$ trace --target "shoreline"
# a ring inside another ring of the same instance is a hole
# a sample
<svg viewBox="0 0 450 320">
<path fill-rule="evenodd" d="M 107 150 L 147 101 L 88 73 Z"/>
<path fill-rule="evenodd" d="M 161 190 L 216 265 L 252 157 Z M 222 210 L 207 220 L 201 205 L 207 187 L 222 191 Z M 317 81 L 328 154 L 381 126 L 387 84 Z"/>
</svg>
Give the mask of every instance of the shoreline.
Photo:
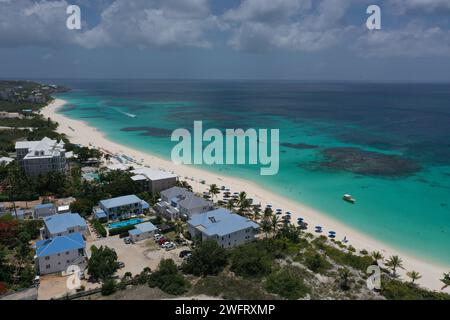
<svg viewBox="0 0 450 320">
<path fill-rule="evenodd" d="M 57 131 L 65 134 L 72 142 L 87 146 L 91 145 L 113 153 L 124 153 L 138 160 L 143 160 L 143 164 L 149 165 L 153 168 L 162 169 L 173 172 L 181 177 L 201 177 L 201 179 L 186 179 L 196 192 L 202 193 L 207 190 L 210 184 L 225 185 L 233 191 L 245 190 L 249 197 L 254 199 L 255 204 L 259 202 L 264 206 L 269 203 L 276 208 L 283 208 L 283 210 L 292 212 L 294 222 L 300 214 L 310 226 L 321 225 L 324 230 L 335 230 L 338 234 L 340 239 L 346 236 L 349 241 L 348 244 L 359 250 L 365 249 L 370 252 L 379 250 L 386 259 L 392 255 L 398 255 L 403 259 L 404 270 L 400 270 L 399 274 L 403 280 L 407 280 L 405 273 L 412 270 L 419 271 L 422 277 L 417 283 L 426 288 L 439 291 L 443 285 L 440 281 L 444 272 L 448 272 L 450 268 L 438 264 L 434 262 L 428 262 L 409 254 L 405 254 L 342 223 L 317 210 L 264 189 L 251 181 L 219 174 L 189 166 L 181 165 L 176 165 L 170 161 L 155 156 L 150 153 L 137 150 L 109 140 L 102 132 L 82 121 L 72 119 L 56 112 L 61 107 L 67 102 L 61 99 L 56 99 L 47 106 L 41 110 L 41 114 L 59 123 Z M 446 288 L 443 292 L 450 292 L 450 288 Z M 207 181 L 202 185 L 201 180 Z M 270 201 L 263 200 L 270 199 Z"/>
</svg>

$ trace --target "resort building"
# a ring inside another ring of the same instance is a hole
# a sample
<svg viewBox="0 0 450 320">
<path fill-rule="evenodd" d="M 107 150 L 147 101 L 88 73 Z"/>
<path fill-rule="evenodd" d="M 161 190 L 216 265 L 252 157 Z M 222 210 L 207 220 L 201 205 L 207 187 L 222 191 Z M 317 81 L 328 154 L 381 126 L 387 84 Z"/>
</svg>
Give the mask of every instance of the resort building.
<svg viewBox="0 0 450 320">
<path fill-rule="evenodd" d="M 143 190 L 150 193 L 154 195 L 162 191 L 170 188 L 175 186 L 177 181 L 177 175 L 168 172 L 157 170 L 152 169 L 144 167 L 131 171 L 134 175 L 130 178 L 134 181 L 140 184 Z"/>
<path fill-rule="evenodd" d="M 129 236 L 132 241 L 135 242 L 139 241 L 153 237 L 156 231 L 158 230 L 156 226 L 155 226 L 150 222 L 147 222 L 135 225 L 135 229 L 129 231 Z"/>
<path fill-rule="evenodd" d="M 186 220 L 195 215 L 209 211 L 214 210 L 214 205 L 213 203 L 195 195 L 184 188 L 178 187 L 173 187 L 169 189 L 161 192 L 161 201 L 157 203 L 155 208 L 158 213 L 167 219 L 173 219 L 182 218 Z"/>
<path fill-rule="evenodd" d="M 74 265 L 78 265 L 83 270 L 86 266 L 85 242 L 82 235 L 78 233 L 69 234 L 36 242 L 36 250 L 35 261 L 37 273 L 41 275 L 59 272 L 66 271 L 69 266 Z"/>
<path fill-rule="evenodd" d="M 86 222 L 79 214 L 75 213 L 65 213 L 44 218 L 44 226 L 41 230 L 41 234 L 43 239 L 53 238 L 59 236 L 67 235 L 75 233 L 79 233 L 83 235 L 87 235 L 88 228 Z"/>
<path fill-rule="evenodd" d="M 188 221 L 188 228 L 189 232 L 193 238 L 198 238 L 202 241 L 209 240 L 215 240 L 222 248 L 228 248 L 241 245 L 255 240 L 255 236 L 259 231 L 260 226 L 256 223 L 242 216 L 235 214 L 224 208 L 220 208 L 212 211 L 196 215 Z"/>
<path fill-rule="evenodd" d="M 35 206 L 34 209 L 34 218 L 36 219 L 43 218 L 54 215 L 58 212 L 57 211 L 55 205 L 52 203 L 49 203 L 45 204 L 40 204 Z"/>
<path fill-rule="evenodd" d="M 129 195 L 125 196 L 119 197 L 100 201 L 99 205 L 100 209 L 104 212 L 109 220 L 129 218 L 135 215 L 143 214 L 145 210 L 149 208 L 149 204 L 142 200 L 135 195 Z"/>
<path fill-rule="evenodd" d="M 36 176 L 40 174 L 45 174 L 49 172 L 62 172 L 66 170 L 66 153 L 64 148 L 64 144 L 62 141 L 58 142 L 45 137 L 40 141 L 26 141 L 16 142 L 15 147 L 18 161 L 28 175 Z"/>
</svg>

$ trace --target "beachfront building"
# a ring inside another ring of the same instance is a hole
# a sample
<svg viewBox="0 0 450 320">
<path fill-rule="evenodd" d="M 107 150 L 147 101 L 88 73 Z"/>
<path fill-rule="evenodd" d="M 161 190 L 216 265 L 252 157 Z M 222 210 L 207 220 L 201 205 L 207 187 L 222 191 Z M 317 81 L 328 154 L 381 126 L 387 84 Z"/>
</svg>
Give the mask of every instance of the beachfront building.
<svg viewBox="0 0 450 320">
<path fill-rule="evenodd" d="M 43 218 L 54 215 L 57 213 L 57 210 L 54 204 L 52 203 L 49 203 L 45 204 L 40 204 L 35 206 L 34 209 L 34 218 L 36 219 Z"/>
<path fill-rule="evenodd" d="M 74 265 L 78 265 L 83 270 L 86 266 L 85 242 L 82 235 L 79 233 L 72 233 L 70 234 L 56 237 L 39 241 L 36 244 L 35 264 L 37 273 L 41 275 L 59 272 L 66 271 L 69 266 Z"/>
<path fill-rule="evenodd" d="M 170 188 L 175 186 L 177 181 L 177 175 L 164 171 L 151 169 L 145 167 L 130 171 L 135 175 L 130 178 L 134 181 L 140 184 L 141 188 L 145 191 L 150 193 L 154 195 L 162 191 Z"/>
<path fill-rule="evenodd" d="M 135 242 L 139 241 L 153 237 L 157 230 L 158 230 L 156 226 L 155 226 L 150 222 L 146 222 L 139 224 L 135 225 L 135 229 L 130 230 L 129 232 L 129 236 L 132 241 Z"/>
<path fill-rule="evenodd" d="M 215 240 L 222 248 L 229 248 L 241 245 L 255 240 L 255 236 L 259 231 L 259 225 L 256 223 L 242 216 L 235 214 L 228 210 L 220 207 L 219 209 L 196 215 L 188 221 L 188 228 L 189 232 L 193 238 L 198 238 L 202 241 L 209 240 Z"/>
<path fill-rule="evenodd" d="M 67 235 L 75 233 L 79 233 L 85 236 L 88 232 L 88 228 L 86 222 L 79 214 L 75 213 L 65 213 L 63 214 L 59 214 L 44 218 L 44 226 L 41 230 L 41 234 L 43 239 L 47 239 L 52 238 L 59 236 Z"/>
<path fill-rule="evenodd" d="M 64 172 L 66 169 L 66 154 L 63 141 L 57 142 L 46 137 L 39 141 L 26 141 L 16 142 L 15 148 L 17 155 L 17 159 L 19 163 L 24 169 L 27 174 L 32 176 L 36 176 L 40 174 L 45 174 L 49 172 Z"/>
<path fill-rule="evenodd" d="M 143 214 L 145 210 L 149 208 L 149 204 L 142 200 L 135 195 L 128 195 L 126 196 L 119 197 L 103 200 L 101 200 L 99 204 L 100 209 L 106 214 L 108 220 L 122 219 L 129 218 L 135 215 Z"/>
<path fill-rule="evenodd" d="M 181 218 L 188 219 L 194 215 L 210 211 L 214 209 L 214 205 L 213 203 L 195 195 L 191 192 L 184 188 L 178 187 L 173 187 L 161 192 L 161 201 L 156 204 L 155 208 L 158 213 L 167 219 L 174 219 Z"/>
</svg>

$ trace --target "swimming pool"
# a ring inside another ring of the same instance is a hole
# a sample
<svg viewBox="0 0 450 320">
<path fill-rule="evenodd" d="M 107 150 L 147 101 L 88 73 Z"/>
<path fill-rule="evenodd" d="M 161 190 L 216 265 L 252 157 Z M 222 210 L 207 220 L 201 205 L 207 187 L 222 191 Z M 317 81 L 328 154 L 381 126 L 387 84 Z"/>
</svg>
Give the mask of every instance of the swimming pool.
<svg viewBox="0 0 450 320">
<path fill-rule="evenodd" d="M 120 228 L 128 226 L 137 224 L 143 222 L 143 220 L 138 218 L 134 218 L 134 219 L 125 220 L 123 221 L 115 222 L 108 224 L 108 229 L 113 229 Z"/>
</svg>

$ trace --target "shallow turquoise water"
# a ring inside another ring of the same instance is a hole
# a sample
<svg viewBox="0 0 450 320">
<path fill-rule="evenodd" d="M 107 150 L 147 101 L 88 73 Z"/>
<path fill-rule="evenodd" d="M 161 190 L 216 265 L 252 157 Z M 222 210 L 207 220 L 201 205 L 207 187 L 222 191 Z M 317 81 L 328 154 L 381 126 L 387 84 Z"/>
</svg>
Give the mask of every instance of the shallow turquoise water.
<svg viewBox="0 0 450 320">
<path fill-rule="evenodd" d="M 265 103 L 276 105 L 280 100 L 271 101 L 267 98 L 258 102 L 258 109 L 266 112 L 256 113 L 254 108 L 245 108 L 256 103 L 234 93 L 226 86 L 217 95 L 232 95 L 233 100 L 224 102 L 213 95 L 207 90 L 184 95 L 175 95 L 160 88 L 151 90 L 152 94 L 142 94 L 138 91 L 123 95 L 117 83 L 108 84 L 96 85 L 95 90 L 86 84 L 80 85 L 81 89 L 62 95 L 70 104 L 60 111 L 70 117 L 86 121 L 106 134 L 111 140 L 170 159 L 170 150 L 174 145 L 166 135 L 154 129 L 165 129 L 169 131 L 179 127 L 192 128 L 193 120 L 204 120 L 204 126 L 223 128 L 280 128 L 281 143 L 301 143 L 317 147 L 309 149 L 281 146 L 279 175 L 273 176 L 260 176 L 258 166 L 229 166 L 203 167 L 224 174 L 249 179 L 274 192 L 316 208 L 345 223 L 383 242 L 419 257 L 432 260 L 446 265 L 450 265 L 450 209 L 448 204 L 450 197 L 450 165 L 445 156 L 439 157 L 442 145 L 436 144 L 431 151 L 416 132 L 424 129 L 422 122 L 414 123 L 416 130 L 403 126 L 406 117 L 397 117 L 390 108 L 382 114 L 386 119 L 382 126 L 370 120 L 355 121 L 348 115 L 335 114 L 333 118 L 310 116 L 306 108 L 291 110 L 292 117 L 283 112 L 288 108 L 268 112 Z M 335 170 L 327 170 L 310 165 L 318 160 L 320 149 L 335 147 L 355 147 L 384 154 L 406 155 L 419 163 L 421 170 L 405 177 L 382 177 Z M 406 105 L 409 113 L 415 106 L 405 97 L 390 91 L 383 97 L 377 96 L 377 103 L 396 106 Z M 430 120 L 435 126 L 435 135 L 429 137 L 430 141 L 442 139 L 443 143 L 450 141 L 445 130 L 438 131 L 439 120 Z M 423 102 L 441 107 L 449 105 L 436 98 L 437 94 L 422 94 Z M 346 89 L 344 99 L 350 104 L 358 97 L 358 90 Z M 313 96 L 303 103 L 307 106 L 314 105 L 315 110 L 326 107 Z M 349 193 L 357 198 L 357 205 L 350 205 L 341 199 L 343 193 Z M 217 108 L 218 105 L 238 105 L 240 109 Z M 448 117 L 448 108 L 442 109 L 439 118 Z M 125 128 L 141 128 L 141 131 L 120 131 Z M 376 134 L 377 143 L 373 143 L 368 137 Z M 400 127 L 402 132 L 396 131 Z"/>
</svg>

